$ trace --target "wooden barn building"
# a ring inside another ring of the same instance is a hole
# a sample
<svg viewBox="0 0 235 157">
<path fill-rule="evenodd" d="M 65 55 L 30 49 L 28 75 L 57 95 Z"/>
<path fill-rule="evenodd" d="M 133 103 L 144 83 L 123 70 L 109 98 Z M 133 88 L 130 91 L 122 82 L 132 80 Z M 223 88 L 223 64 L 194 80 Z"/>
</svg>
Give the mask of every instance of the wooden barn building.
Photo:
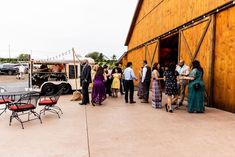
<svg viewBox="0 0 235 157">
<path fill-rule="evenodd" d="M 235 112 L 235 35 L 235 0 L 162 0 L 139 0 L 135 12 L 126 40 L 125 45 L 129 49 L 120 57 L 119 61 L 125 65 L 128 61 L 133 61 L 133 68 L 136 74 L 142 65 L 142 61 L 146 59 L 151 66 L 154 62 L 158 62 L 163 66 L 170 61 L 178 62 L 179 59 L 184 59 L 187 65 L 190 65 L 192 61 L 196 59 L 200 61 L 204 71 L 203 79 L 206 87 L 205 96 L 209 106 L 233 112 Z"/>
</svg>

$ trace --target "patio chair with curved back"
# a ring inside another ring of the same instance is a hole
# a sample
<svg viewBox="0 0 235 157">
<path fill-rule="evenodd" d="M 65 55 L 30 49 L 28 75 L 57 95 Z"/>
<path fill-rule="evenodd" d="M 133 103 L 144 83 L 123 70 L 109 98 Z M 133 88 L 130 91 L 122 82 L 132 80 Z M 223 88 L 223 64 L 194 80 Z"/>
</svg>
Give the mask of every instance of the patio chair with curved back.
<svg viewBox="0 0 235 157">
<path fill-rule="evenodd" d="M 26 94 L 20 95 L 20 99 L 13 101 L 15 102 L 10 102 L 8 105 L 8 109 L 13 112 L 12 113 L 10 117 L 10 120 L 9 125 L 11 125 L 11 123 L 14 118 L 20 122 L 23 130 L 24 128 L 23 123 L 28 122 L 32 120 L 39 119 L 41 124 L 42 122 L 40 116 L 41 115 L 34 111 L 34 109 L 36 109 L 38 99 L 40 98 L 40 94 L 37 92 L 31 92 Z M 27 115 L 27 120 L 22 120 L 21 116 L 24 116 L 22 115 Z M 32 119 L 31 120 L 30 116 L 32 114 L 36 117 Z"/>
<path fill-rule="evenodd" d="M 0 115 L 2 115 L 2 113 L 6 112 L 7 106 L 7 104 L 11 102 L 11 98 L 8 96 L 1 96 L 0 99 Z M 7 90 L 1 87 L 0 88 L 0 93 L 3 93 L 7 91 Z"/>
<path fill-rule="evenodd" d="M 39 106 L 44 106 L 44 107 L 40 112 L 40 116 L 43 112 L 45 116 L 45 112 L 48 111 L 52 113 L 57 114 L 60 119 L 60 115 L 64 113 L 62 112 L 61 108 L 56 105 L 57 104 L 59 99 L 63 92 L 64 88 L 62 87 L 56 94 L 48 96 L 41 97 L 38 103 Z"/>
</svg>

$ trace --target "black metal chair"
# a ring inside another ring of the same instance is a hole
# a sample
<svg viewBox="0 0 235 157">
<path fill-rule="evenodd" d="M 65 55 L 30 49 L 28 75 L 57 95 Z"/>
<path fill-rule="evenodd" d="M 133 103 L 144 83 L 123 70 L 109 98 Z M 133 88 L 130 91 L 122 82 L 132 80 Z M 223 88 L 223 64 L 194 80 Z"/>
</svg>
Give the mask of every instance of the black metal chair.
<svg viewBox="0 0 235 157">
<path fill-rule="evenodd" d="M 12 101 L 10 97 L 8 96 L 1 96 L 0 99 L 0 117 L 5 111 L 6 113 L 7 105 L 7 104 L 11 102 Z M 3 93 L 7 91 L 7 90 L 1 87 L 0 88 L 0 93 Z"/>
<path fill-rule="evenodd" d="M 23 130 L 24 128 L 23 123 L 28 122 L 32 120 L 39 119 L 41 124 L 42 122 L 40 116 L 41 115 L 34 111 L 34 109 L 36 109 L 38 99 L 40 98 L 40 94 L 36 92 L 31 92 L 26 94 L 21 95 L 19 99 L 13 102 L 10 102 L 8 105 L 8 109 L 13 112 L 12 113 L 10 117 L 10 120 L 9 125 L 11 125 L 11 123 L 14 118 L 20 122 L 22 127 Z M 22 115 L 26 115 L 27 113 L 28 117 L 28 119 L 23 121 L 21 118 Z M 32 118 L 31 120 L 30 115 L 33 114 L 35 118 Z"/>
<path fill-rule="evenodd" d="M 56 106 L 56 103 L 57 105 L 59 99 L 63 92 L 64 88 L 61 88 L 56 94 L 48 96 L 41 97 L 38 103 L 39 106 L 44 106 L 44 107 L 40 112 L 40 116 L 43 112 L 45 116 L 45 112 L 48 111 L 52 113 L 57 114 L 60 119 L 60 115 L 63 114 L 63 113 L 60 107 Z"/>
</svg>

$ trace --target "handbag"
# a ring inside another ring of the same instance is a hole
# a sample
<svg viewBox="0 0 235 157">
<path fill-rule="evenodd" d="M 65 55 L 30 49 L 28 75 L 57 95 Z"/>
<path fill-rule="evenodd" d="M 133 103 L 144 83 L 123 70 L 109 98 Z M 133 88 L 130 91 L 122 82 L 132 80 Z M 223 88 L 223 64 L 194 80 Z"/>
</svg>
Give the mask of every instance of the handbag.
<svg viewBox="0 0 235 157">
<path fill-rule="evenodd" d="M 201 87 L 200 83 L 195 83 L 193 86 L 193 87 L 196 91 L 200 89 Z"/>
</svg>

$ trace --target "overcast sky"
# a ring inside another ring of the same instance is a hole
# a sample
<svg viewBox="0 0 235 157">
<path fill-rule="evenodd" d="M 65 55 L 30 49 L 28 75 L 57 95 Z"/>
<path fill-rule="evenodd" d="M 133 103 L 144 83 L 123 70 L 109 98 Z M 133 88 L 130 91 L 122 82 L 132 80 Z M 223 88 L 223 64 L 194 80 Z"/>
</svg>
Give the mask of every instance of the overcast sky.
<svg viewBox="0 0 235 157">
<path fill-rule="evenodd" d="M 11 57 L 15 57 L 22 53 L 30 53 L 31 49 L 33 58 L 44 58 L 53 57 L 74 47 L 77 53 L 84 55 L 88 52 L 97 51 L 101 52 L 108 56 L 115 54 L 119 57 L 126 49 L 124 44 L 131 22 L 138 0 L 0 0 L 0 57 L 9 57 L 9 44 Z"/>
</svg>

